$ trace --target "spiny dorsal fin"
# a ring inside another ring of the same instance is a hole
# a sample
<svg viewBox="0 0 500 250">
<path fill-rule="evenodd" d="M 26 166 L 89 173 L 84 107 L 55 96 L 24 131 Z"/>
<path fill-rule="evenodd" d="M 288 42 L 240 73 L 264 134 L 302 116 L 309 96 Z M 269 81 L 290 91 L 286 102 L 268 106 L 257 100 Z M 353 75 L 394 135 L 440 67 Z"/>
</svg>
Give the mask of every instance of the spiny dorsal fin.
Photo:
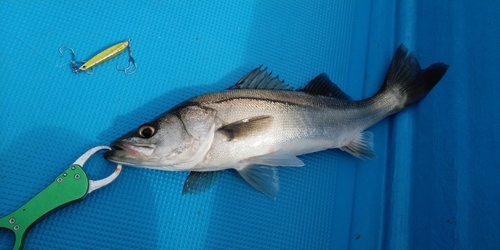
<svg viewBox="0 0 500 250">
<path fill-rule="evenodd" d="M 315 95 L 319 95 L 331 97 L 342 100 L 348 101 L 352 101 L 352 98 L 345 93 L 334 83 L 333 83 L 325 73 L 322 73 L 308 83 L 305 88 L 301 90 L 309 94 Z"/>
<path fill-rule="evenodd" d="M 257 89 L 280 90 L 292 90 L 292 87 L 284 83 L 284 80 L 279 81 L 279 74 L 275 77 L 272 76 L 272 72 L 267 74 L 267 66 L 262 70 L 262 65 L 250 72 L 242 78 L 233 86 L 228 89 Z"/>
</svg>

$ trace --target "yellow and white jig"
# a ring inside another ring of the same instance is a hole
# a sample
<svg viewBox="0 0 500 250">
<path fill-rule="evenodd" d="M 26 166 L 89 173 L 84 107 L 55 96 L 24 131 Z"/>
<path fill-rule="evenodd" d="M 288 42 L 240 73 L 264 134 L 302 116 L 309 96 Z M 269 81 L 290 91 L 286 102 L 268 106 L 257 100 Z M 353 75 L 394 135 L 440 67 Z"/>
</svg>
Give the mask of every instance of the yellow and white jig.
<svg viewBox="0 0 500 250">
<path fill-rule="evenodd" d="M 117 70 L 122 71 L 126 74 L 129 75 L 133 74 L 137 69 L 137 65 L 132 55 L 132 50 L 130 46 L 131 39 L 123 42 L 116 44 L 110 47 L 99 53 L 87 61 L 83 62 L 77 62 L 75 54 L 73 49 L 67 46 L 61 46 L 59 49 L 61 56 L 63 53 L 62 49 L 65 48 L 70 50 L 72 54 L 72 58 L 70 66 L 76 74 L 80 72 L 80 71 L 84 71 L 88 74 L 92 74 L 94 70 L 94 67 L 117 56 L 118 55 L 128 48 L 129 54 L 129 63 L 127 67 L 120 69 L 117 63 L 116 68 Z M 131 69 L 133 65 L 133 71 Z"/>
</svg>

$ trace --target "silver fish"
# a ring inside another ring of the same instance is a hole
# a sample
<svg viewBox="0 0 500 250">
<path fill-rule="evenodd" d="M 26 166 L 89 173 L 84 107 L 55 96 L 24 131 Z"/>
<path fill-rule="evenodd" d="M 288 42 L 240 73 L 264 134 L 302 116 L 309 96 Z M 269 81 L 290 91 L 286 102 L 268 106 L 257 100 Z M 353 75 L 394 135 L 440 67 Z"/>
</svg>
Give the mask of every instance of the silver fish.
<svg viewBox="0 0 500 250">
<path fill-rule="evenodd" d="M 394 54 L 383 86 L 373 97 L 355 102 L 331 81 L 325 73 L 321 74 L 308 83 L 305 88 L 296 91 L 261 67 L 255 69 L 245 76 L 228 90 L 201 95 L 186 101 L 172 108 L 158 118 L 125 135 L 111 144 L 113 150 L 106 153 L 105 158 L 113 162 L 125 165 L 173 171 L 191 171 L 185 183 L 183 193 L 197 192 L 205 189 L 220 176 L 220 170 L 235 169 L 250 185 L 270 197 L 275 198 L 279 190 L 279 183 L 277 166 L 299 167 L 305 164 L 296 156 L 334 148 L 338 148 L 362 159 L 374 157 L 372 133 L 364 130 L 386 117 L 399 111 L 423 98 L 440 80 L 449 66 L 442 63 L 436 63 L 422 70 L 412 53 L 407 55 L 408 49 L 402 44 Z"/>
</svg>

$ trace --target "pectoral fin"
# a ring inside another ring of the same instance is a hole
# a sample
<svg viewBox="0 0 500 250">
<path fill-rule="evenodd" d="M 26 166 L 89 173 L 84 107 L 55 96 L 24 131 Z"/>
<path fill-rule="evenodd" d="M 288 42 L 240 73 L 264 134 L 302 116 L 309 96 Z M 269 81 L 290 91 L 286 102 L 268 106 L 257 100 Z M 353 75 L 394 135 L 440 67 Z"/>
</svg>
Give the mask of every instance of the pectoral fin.
<svg viewBox="0 0 500 250">
<path fill-rule="evenodd" d="M 221 127 L 218 131 L 226 135 L 229 141 L 233 140 L 237 140 L 239 138 L 254 135 L 263 131 L 267 130 L 271 125 L 273 121 L 273 116 L 257 116 L 237 121 Z"/>
<path fill-rule="evenodd" d="M 251 185 L 251 186 L 260 191 L 269 197 L 275 199 L 278 193 L 279 189 L 279 180 L 278 171 L 276 167 L 271 167 L 259 165 L 251 165 L 237 172 Z"/>
<path fill-rule="evenodd" d="M 222 171 L 201 172 L 191 171 L 186 180 L 183 189 L 182 194 L 192 194 L 201 193 L 206 191 L 215 183 L 221 178 Z"/>
</svg>

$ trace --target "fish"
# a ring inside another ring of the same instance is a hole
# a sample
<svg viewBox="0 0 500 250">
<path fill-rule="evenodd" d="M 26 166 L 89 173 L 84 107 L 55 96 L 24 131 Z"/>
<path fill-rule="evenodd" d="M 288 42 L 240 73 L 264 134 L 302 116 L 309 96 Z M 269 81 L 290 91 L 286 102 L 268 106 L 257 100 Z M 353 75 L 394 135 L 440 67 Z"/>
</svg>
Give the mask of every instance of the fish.
<svg viewBox="0 0 500 250">
<path fill-rule="evenodd" d="M 278 167 L 301 167 L 305 165 L 297 156 L 330 149 L 339 149 L 361 159 L 367 159 L 375 157 L 373 146 L 373 133 L 365 130 L 388 116 L 398 112 L 422 99 L 442 79 L 449 66 L 439 61 L 422 70 L 413 52 L 409 54 L 405 45 L 401 44 L 394 54 L 382 86 L 374 96 L 362 100 L 354 101 L 323 73 L 314 78 L 303 88 L 295 91 L 279 77 L 267 72 L 267 68 L 257 67 L 242 78 L 233 86 L 223 91 L 203 94 L 180 103 L 151 121 L 140 126 L 111 143 L 112 150 L 103 154 L 107 160 L 124 165 L 171 171 L 190 171 L 183 188 L 183 194 L 203 192 L 219 179 L 221 171 L 228 169 L 235 169 L 247 183 L 264 194 L 275 199 L 279 191 L 279 180 Z"/>
</svg>

